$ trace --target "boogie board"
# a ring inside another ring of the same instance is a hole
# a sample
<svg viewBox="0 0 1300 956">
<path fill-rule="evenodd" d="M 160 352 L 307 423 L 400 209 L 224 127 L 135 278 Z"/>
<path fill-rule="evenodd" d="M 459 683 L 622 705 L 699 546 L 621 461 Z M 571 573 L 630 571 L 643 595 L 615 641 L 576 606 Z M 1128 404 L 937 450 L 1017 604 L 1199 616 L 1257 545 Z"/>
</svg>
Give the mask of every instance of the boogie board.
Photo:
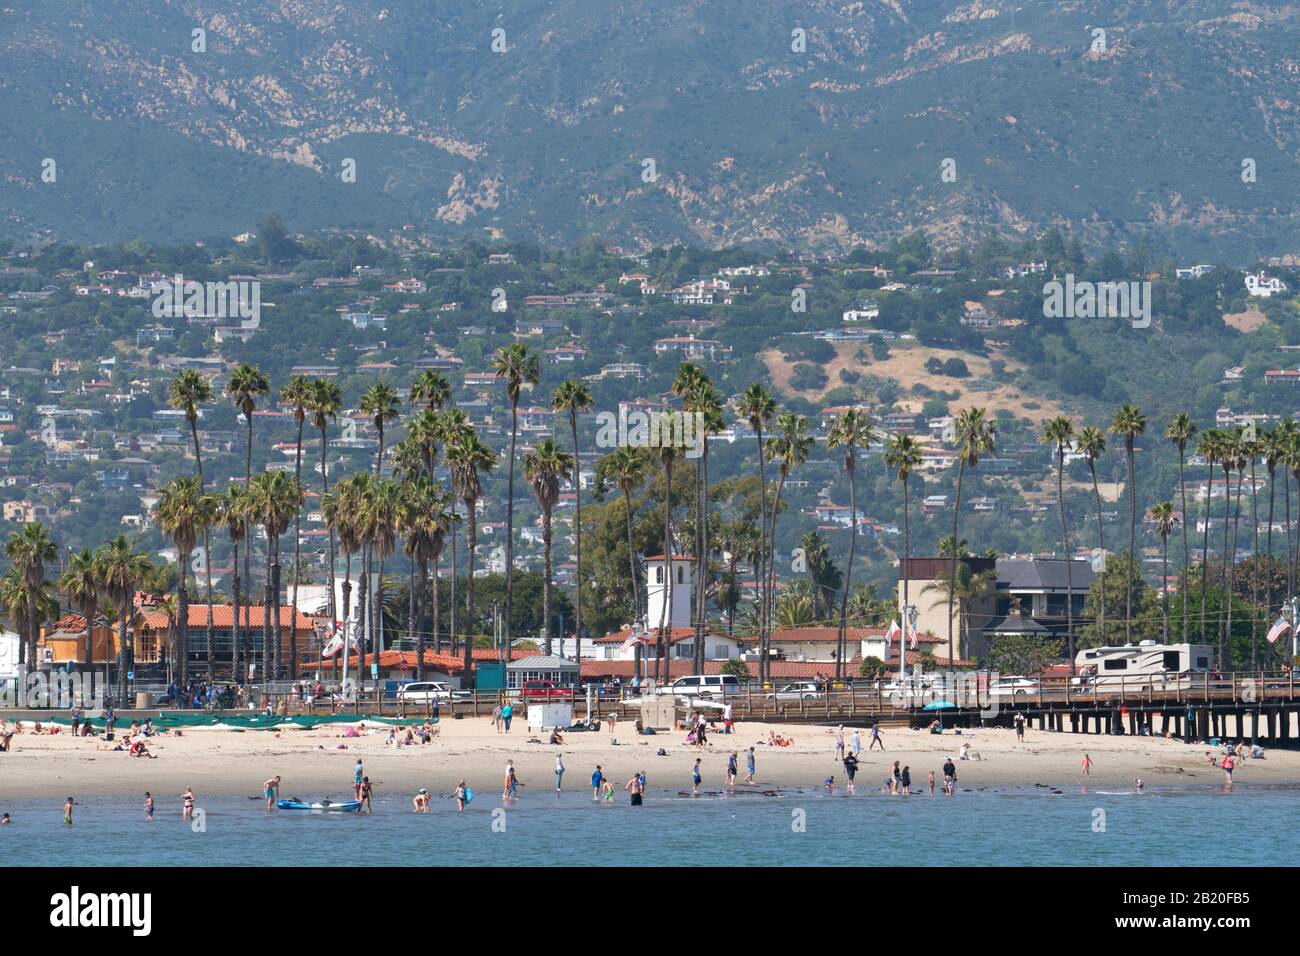
<svg viewBox="0 0 1300 956">
<path fill-rule="evenodd" d="M 360 801 L 351 801 L 340 803 L 327 800 L 311 803 L 298 800 L 280 799 L 276 804 L 277 808 L 283 810 L 303 810 L 322 811 L 355 812 L 359 810 L 362 805 Z"/>
</svg>

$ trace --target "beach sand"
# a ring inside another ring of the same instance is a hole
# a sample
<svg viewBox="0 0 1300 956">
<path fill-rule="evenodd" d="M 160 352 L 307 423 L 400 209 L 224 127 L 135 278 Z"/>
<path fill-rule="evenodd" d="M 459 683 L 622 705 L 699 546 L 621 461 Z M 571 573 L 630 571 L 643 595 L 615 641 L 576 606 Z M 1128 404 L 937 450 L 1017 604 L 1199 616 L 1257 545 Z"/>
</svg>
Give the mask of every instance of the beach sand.
<svg viewBox="0 0 1300 956">
<path fill-rule="evenodd" d="M 745 750 L 774 732 L 794 739 L 791 748 L 756 745 L 756 788 L 815 787 L 831 774 L 839 787 L 846 781 L 843 767 L 834 757 L 835 741 L 831 728 L 811 725 L 745 722 L 729 737 L 715 732 L 704 750 L 688 745 L 681 731 L 637 738 L 632 722 L 619 722 L 614 745 L 608 732 L 566 734 L 563 746 L 547 745 L 548 734 L 532 733 L 517 720 L 509 735 L 499 734 L 486 717 L 444 720 L 433 743 L 395 749 L 385 746 L 386 729 L 374 728 L 361 738 L 341 738 L 342 728 L 271 731 L 192 730 L 181 737 L 156 735 L 148 742 L 156 761 L 98 749 L 96 739 L 26 733 L 14 736 L 12 752 L 0 754 L 0 811 L 5 800 L 125 795 L 178 794 L 188 785 L 199 795 L 259 795 L 262 782 L 278 773 L 283 778 L 281 794 L 312 798 L 350 795 L 354 761 L 360 756 L 377 794 L 411 794 L 423 786 L 440 795 L 451 791 L 459 780 L 495 799 L 508 758 L 515 761 L 522 796 L 553 791 L 555 755 L 562 753 L 566 770 L 564 789 L 585 790 L 597 763 L 619 790 L 635 771 L 646 771 L 649 791 L 690 789 L 690 770 L 697 755 L 703 757 L 703 790 L 722 789 L 728 752 L 738 750 L 739 781 L 744 781 Z M 988 729 L 939 735 L 893 728 L 881 731 L 888 752 L 868 752 L 869 733 L 863 730 L 858 789 L 878 788 L 895 760 L 910 768 L 915 790 L 924 788 L 931 769 L 942 784 L 941 764 L 967 740 L 980 759 L 956 761 L 960 789 L 1041 784 L 1062 788 L 1080 786 L 1132 789 L 1134 778 L 1141 777 L 1149 789 L 1220 787 L 1223 771 L 1206 764 L 1207 746 L 1156 737 L 1109 737 L 1027 730 L 1025 745 L 1018 745 L 1012 730 Z M 1246 761 L 1235 773 L 1236 786 L 1300 784 L 1300 752 L 1270 749 L 1265 759 Z M 1081 777 L 1081 761 L 1087 752 L 1094 762 L 1090 778 Z"/>
</svg>

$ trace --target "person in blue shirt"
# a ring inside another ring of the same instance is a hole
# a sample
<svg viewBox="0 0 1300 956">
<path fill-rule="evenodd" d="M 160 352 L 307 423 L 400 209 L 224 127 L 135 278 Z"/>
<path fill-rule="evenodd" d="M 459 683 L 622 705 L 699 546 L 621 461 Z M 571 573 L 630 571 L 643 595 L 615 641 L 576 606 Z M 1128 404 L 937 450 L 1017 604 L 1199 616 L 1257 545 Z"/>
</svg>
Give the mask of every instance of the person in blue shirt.
<svg viewBox="0 0 1300 956">
<path fill-rule="evenodd" d="M 700 785 L 702 781 L 701 770 L 701 758 L 696 758 L 692 771 L 693 794 L 698 795 Z"/>
<path fill-rule="evenodd" d="M 600 765 L 597 765 L 591 777 L 591 781 L 593 789 L 593 801 L 599 801 L 602 784 L 605 779 Z"/>
<path fill-rule="evenodd" d="M 734 786 L 737 775 L 737 755 L 733 752 L 728 756 L 726 771 L 726 781 L 729 786 Z"/>
</svg>

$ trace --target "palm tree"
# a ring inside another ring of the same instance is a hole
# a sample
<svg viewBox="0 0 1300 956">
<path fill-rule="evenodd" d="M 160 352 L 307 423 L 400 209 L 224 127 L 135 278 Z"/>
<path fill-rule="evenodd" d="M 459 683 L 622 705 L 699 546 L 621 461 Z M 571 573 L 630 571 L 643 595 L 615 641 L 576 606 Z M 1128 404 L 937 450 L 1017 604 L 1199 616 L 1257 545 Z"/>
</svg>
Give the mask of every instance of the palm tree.
<svg viewBox="0 0 1300 956">
<path fill-rule="evenodd" d="M 152 571 L 148 557 L 135 549 L 134 545 L 124 534 L 120 534 L 100 549 L 99 558 L 102 567 L 105 592 L 117 609 L 119 624 L 119 700 L 126 701 L 128 692 L 127 675 L 133 664 L 134 645 L 128 641 L 128 620 L 134 614 L 134 594 L 137 583 Z"/>
<path fill-rule="evenodd" d="M 376 662 L 382 650 L 383 617 L 381 610 L 384 606 L 384 563 L 396 549 L 401 500 L 399 486 L 393 481 L 379 479 L 369 483 L 362 495 L 360 519 L 368 552 L 367 563 L 367 606 L 371 608 L 370 623 L 371 627 L 370 646 Z M 377 562 L 378 567 L 373 579 L 377 582 L 375 594 L 370 595 L 371 562 Z"/>
<path fill-rule="evenodd" d="M 450 401 L 452 394 L 451 383 L 437 370 L 423 370 L 416 375 L 409 390 L 408 401 L 413 406 L 423 404 L 429 411 L 440 411 Z"/>
<path fill-rule="evenodd" d="M 239 568 L 240 543 L 247 539 L 250 495 L 248 487 L 232 484 L 224 496 L 216 494 L 213 508 L 212 523 L 224 528 L 230 537 L 235 571 L 233 578 L 233 596 L 234 610 L 232 632 L 232 677 L 242 685 L 246 676 L 246 668 L 241 668 L 241 658 L 247 658 L 247 649 L 244 642 L 245 631 L 240 625 L 240 613 L 243 606 Z"/>
<path fill-rule="evenodd" d="M 648 455 L 643 449 L 624 445 L 599 460 L 596 471 L 597 488 L 601 489 L 611 484 L 618 488 L 624 499 L 629 568 L 633 596 L 632 619 L 634 623 L 642 612 L 638 586 L 639 574 L 633 537 L 633 512 L 632 495 L 640 489 L 645 480 L 649 465 Z"/>
<path fill-rule="evenodd" d="M 708 573 L 708 556 L 712 550 L 709 543 L 708 500 L 708 435 L 723 430 L 722 398 L 702 369 L 689 363 L 680 366 L 672 391 L 684 397 L 683 408 L 686 413 L 694 416 L 699 425 L 695 448 L 699 453 L 696 462 L 695 543 L 694 639 L 693 652 L 694 673 L 702 673 L 704 669 L 706 592 Z"/>
<path fill-rule="evenodd" d="M 590 388 L 585 382 L 575 379 L 567 379 L 556 388 L 552 398 L 552 409 L 557 412 L 567 413 L 573 447 L 573 468 L 572 485 L 575 496 L 575 518 L 574 522 L 575 542 L 575 628 L 577 653 L 576 659 L 581 661 L 582 641 L 582 522 L 580 476 L 580 455 L 577 430 L 577 415 L 592 406 L 593 398 Z"/>
<path fill-rule="evenodd" d="M 867 414 L 851 407 L 839 415 L 832 425 L 827 438 L 828 448 L 842 449 L 844 454 L 844 468 L 849 478 L 850 492 L 850 526 L 849 551 L 844 584 L 840 601 L 840 617 L 837 637 L 836 680 L 844 679 L 844 660 L 847 655 L 847 626 L 848 600 L 851 587 L 853 566 L 855 561 L 858 520 L 856 497 L 857 449 L 869 446 L 877 437 Z M 951 633 L 950 629 L 949 658 L 953 660 Z"/>
<path fill-rule="evenodd" d="M 440 427 L 439 412 L 429 408 L 421 408 L 406 423 L 406 439 L 399 444 L 396 454 L 400 453 L 407 460 L 400 465 L 395 457 L 394 471 L 402 470 L 410 476 L 417 472 L 432 478 L 437 455 Z"/>
<path fill-rule="evenodd" d="M 1100 495 L 1096 464 L 1106 448 L 1105 436 L 1101 430 L 1092 426 L 1085 426 L 1079 433 L 1075 446 L 1077 451 L 1084 455 L 1088 465 L 1093 488 L 1097 522 L 1098 548 L 1101 554 L 1101 567 L 1098 574 L 1099 582 L 1100 608 L 1099 623 L 1100 641 L 1103 646 L 1108 643 L 1106 638 L 1105 573 L 1106 558 Z"/>
<path fill-rule="evenodd" d="M 1072 557 L 1070 549 L 1063 488 L 1064 461 L 1066 448 L 1075 437 L 1073 422 L 1065 416 L 1058 416 L 1044 423 L 1042 442 L 1054 445 L 1057 462 L 1057 491 L 1062 537 L 1062 547 L 1067 579 L 1066 603 L 1068 650 L 1072 675 L 1075 667 L 1075 637 L 1073 629 L 1073 616 Z"/>
<path fill-rule="evenodd" d="M 295 460 L 295 483 L 301 496 L 305 501 L 305 493 L 302 488 L 301 471 L 304 426 L 307 410 L 312 398 L 312 384 L 305 376 L 294 375 L 280 393 L 280 404 L 288 408 L 293 415 L 296 427 Z M 301 565 L 301 545 L 300 536 L 301 510 L 294 514 L 294 555 L 291 606 L 296 614 L 298 603 L 299 569 Z M 294 680 L 297 676 L 297 641 L 296 628 L 290 628 L 290 660 L 289 679 Z"/>
<path fill-rule="evenodd" d="M 897 434 L 890 437 L 887 443 L 884 458 L 886 466 L 895 472 L 903 487 L 904 539 L 904 554 L 900 566 L 904 592 L 903 625 L 905 630 L 899 646 L 900 672 L 904 669 L 906 650 L 905 641 L 910 625 L 906 618 L 910 603 L 909 581 L 910 572 L 909 480 L 911 472 L 920 466 L 922 457 L 920 445 L 914 437 L 908 434 Z"/>
<path fill-rule="evenodd" d="M 1241 433 L 1240 428 L 1223 432 L 1220 462 L 1224 474 L 1225 490 L 1225 504 L 1223 530 L 1222 562 L 1220 572 L 1224 600 L 1220 602 L 1218 621 L 1220 648 L 1220 665 L 1223 670 L 1228 670 L 1225 654 L 1228 642 L 1227 633 L 1224 629 L 1225 611 L 1227 611 L 1230 629 L 1231 598 L 1229 592 L 1230 571 L 1235 561 L 1235 546 L 1230 545 L 1229 528 L 1233 502 L 1231 474 L 1242 458 L 1240 450 Z"/>
<path fill-rule="evenodd" d="M 1224 633 L 1223 658 L 1225 671 L 1231 669 L 1232 602 L 1233 582 L 1236 576 L 1235 570 L 1241 501 L 1241 489 L 1245 474 L 1247 459 L 1253 459 L 1256 450 L 1255 443 L 1247 440 L 1243 429 L 1238 428 L 1232 433 L 1230 451 L 1233 467 L 1238 473 L 1237 489 L 1235 495 L 1231 543 L 1228 547 L 1225 528 L 1225 549 L 1229 556 L 1224 569 L 1224 590 L 1226 607 L 1226 624 Z M 1231 491 L 1230 481 L 1227 489 Z"/>
<path fill-rule="evenodd" d="M 243 363 L 233 371 L 224 390 L 245 420 L 246 434 L 245 488 L 252 479 L 251 465 L 253 442 L 253 416 L 258 400 L 270 395 L 270 380 L 258 367 Z M 244 558 L 244 577 L 251 582 L 251 549 L 247 549 Z M 236 605 L 235 615 L 240 614 L 240 608 Z"/>
<path fill-rule="evenodd" d="M 473 430 L 461 434 L 446 448 L 445 455 L 456 491 L 466 508 L 466 525 L 468 572 L 466 583 L 466 616 L 463 646 L 463 663 L 465 675 L 470 675 L 472 668 L 472 649 L 475 624 L 475 585 L 474 574 L 477 539 L 477 502 L 482 493 L 480 475 L 489 471 L 496 464 L 497 456 Z"/>
<path fill-rule="evenodd" d="M 668 655 L 671 645 L 671 617 L 669 613 L 671 606 L 673 589 L 672 574 L 672 513 L 673 509 L 672 492 L 673 466 L 681 455 L 681 450 L 670 443 L 664 442 L 652 453 L 662 467 L 664 474 L 664 532 L 663 577 L 664 587 L 656 646 L 655 680 L 667 682 L 668 676 Z"/>
<path fill-rule="evenodd" d="M 1166 426 L 1165 436 L 1179 451 L 1179 485 L 1181 498 L 1183 558 L 1182 587 L 1185 595 L 1182 601 L 1183 619 L 1182 640 L 1187 643 L 1189 622 L 1188 602 L 1185 594 L 1190 565 L 1190 555 L 1188 539 L 1188 530 L 1186 488 L 1184 474 L 1187 445 L 1194 440 L 1198 427 L 1187 413 L 1177 413 Z M 1270 509 L 1270 524 L 1272 519 Z"/>
<path fill-rule="evenodd" d="M 755 578 L 759 612 L 758 617 L 760 646 L 765 646 L 763 642 L 766 626 L 764 588 L 768 547 L 768 496 L 765 466 L 765 450 L 764 429 L 777 413 L 777 406 L 770 393 L 761 384 L 755 383 L 747 387 L 741 394 L 736 410 L 739 415 L 745 419 L 755 434 L 757 446 L 761 501 L 760 510 L 760 549 Z M 765 681 L 768 668 L 765 656 L 760 663 L 760 678 Z"/>
<path fill-rule="evenodd" d="M 80 552 L 73 554 L 60 578 L 58 586 L 65 599 L 86 621 L 86 638 L 85 659 L 88 666 L 93 668 L 93 632 L 99 609 L 99 600 L 102 587 L 102 571 L 94 554 L 88 547 Z"/>
<path fill-rule="evenodd" d="M 958 450 L 958 471 L 952 522 L 952 537 L 955 542 L 958 538 L 958 522 L 964 473 L 966 467 L 975 468 L 982 454 L 991 454 L 995 450 L 996 422 L 988 416 L 984 408 L 972 407 L 959 412 L 955 421 L 955 439 Z M 953 638 L 953 606 L 956 590 L 957 558 L 951 564 L 947 614 L 948 618 L 949 661 L 956 660 Z"/>
<path fill-rule="evenodd" d="M 214 519 L 214 503 L 211 496 L 204 492 L 198 478 L 180 477 L 169 482 L 160 489 L 155 509 L 155 519 L 160 530 L 170 538 L 176 549 L 179 575 L 177 587 L 178 609 L 178 650 L 181 661 L 180 682 L 182 687 L 187 684 L 189 655 L 187 574 L 191 555 L 200 536 L 206 534 Z M 207 651 L 209 682 L 212 678 L 214 646 L 210 636 Z M 236 575 L 235 596 L 238 602 L 238 579 Z"/>
<path fill-rule="evenodd" d="M 1257 627 L 1259 601 L 1258 590 L 1259 577 L 1258 556 L 1258 501 L 1256 475 L 1256 465 L 1263 448 L 1263 443 L 1252 422 L 1248 435 L 1244 433 L 1242 448 L 1249 464 L 1251 483 L 1251 520 L 1252 524 L 1251 571 L 1252 608 L 1251 613 L 1251 665 L 1254 670 L 1258 662 Z M 1238 495 L 1240 497 L 1240 485 L 1244 475 L 1244 468 L 1239 478 Z M 1236 532 L 1234 528 L 1234 546 L 1236 539 Z M 1241 509 L 1238 502 L 1238 514 Z"/>
<path fill-rule="evenodd" d="M 559 497 L 561 476 L 571 473 L 575 465 L 575 457 L 561 449 L 554 440 L 546 439 L 524 455 L 523 466 L 524 477 L 531 487 L 542 513 L 544 570 L 543 587 L 543 653 L 549 657 L 551 653 L 552 535 L 552 514 Z M 564 637 L 562 631 L 559 636 L 562 645 Z"/>
<path fill-rule="evenodd" d="M 450 629 L 453 654 L 457 648 L 460 635 L 457 593 L 458 587 L 458 555 L 456 523 L 460 520 L 457 500 L 454 493 L 454 479 L 451 518 L 449 526 L 451 545 Z M 460 409 L 452 408 L 438 414 L 438 419 L 434 434 L 444 450 L 464 437 L 473 433 L 474 429 L 466 414 Z"/>
<path fill-rule="evenodd" d="M 12 564 L 0 578 L 0 605 L 5 611 L 19 636 L 20 669 L 16 686 L 21 700 L 26 684 L 26 673 L 22 665 L 28 642 L 35 644 L 35 638 L 30 636 L 32 630 L 45 621 L 51 620 L 58 614 L 58 599 L 51 581 L 42 580 L 39 589 L 32 593 L 24 580 L 19 566 Z M 108 680 L 108 661 L 106 652 L 105 663 L 105 686 Z"/>
<path fill-rule="evenodd" d="M 1196 452 L 1206 461 L 1207 471 L 1204 514 L 1202 519 L 1204 528 L 1203 549 L 1201 567 L 1201 592 L 1200 631 L 1201 641 L 1205 643 L 1205 631 L 1207 624 L 1207 600 L 1208 586 L 1207 577 L 1209 561 L 1209 532 L 1211 521 L 1211 507 L 1214 464 L 1224 447 L 1224 434 L 1217 429 L 1211 429 L 1201 433 Z"/>
<path fill-rule="evenodd" d="M 183 411 L 190 428 L 200 490 L 204 489 L 204 479 L 200 446 L 197 430 L 197 420 L 200 414 L 199 405 L 212 402 L 214 394 L 211 382 L 193 370 L 182 370 L 169 382 L 167 396 L 171 409 Z M 211 569 L 211 553 L 208 532 L 205 528 L 203 535 L 205 580 L 207 609 L 206 616 L 206 633 L 209 652 L 209 668 L 211 668 L 211 650 L 215 642 L 213 620 L 213 593 Z"/>
<path fill-rule="evenodd" d="M 540 379 L 540 363 L 537 355 L 531 352 L 523 343 L 515 342 L 498 349 L 489 365 L 497 377 L 505 380 L 511 408 L 511 434 L 509 451 L 506 536 L 506 585 L 504 635 L 507 647 L 510 641 L 513 589 L 513 547 L 514 481 L 517 432 L 517 409 L 523 385 L 536 386 Z"/>
<path fill-rule="evenodd" d="M 58 550 L 44 525 L 38 521 L 25 524 L 20 530 L 12 531 L 4 547 L 4 553 L 16 569 L 26 593 L 26 608 L 28 616 L 26 640 L 20 643 L 19 664 L 19 689 L 25 688 L 26 666 L 28 662 L 35 664 L 35 649 L 38 636 L 38 607 L 45 580 L 45 565 L 58 559 Z"/>
<path fill-rule="evenodd" d="M 311 412 L 313 426 L 320 432 L 320 467 L 322 478 L 322 509 L 329 492 L 327 457 L 328 445 L 327 427 L 330 422 L 335 422 L 342 409 L 342 394 L 338 385 L 324 378 L 312 380 L 307 406 Z M 335 597 L 335 530 L 331 523 L 328 544 L 329 582 L 328 605 L 331 633 L 335 630 L 338 619 Z"/>
<path fill-rule="evenodd" d="M 400 416 L 400 399 L 393 387 L 385 383 L 377 383 L 372 385 L 362 394 L 359 407 L 363 414 L 370 416 L 377 432 L 379 441 L 375 466 L 375 475 L 379 477 L 385 445 L 385 429 L 387 424 Z"/>
<path fill-rule="evenodd" d="M 358 488 L 370 477 L 368 471 L 352 475 L 338 482 L 332 491 L 325 492 L 322 499 L 322 511 L 325 522 L 330 529 L 332 539 L 337 534 L 339 546 L 345 556 L 345 573 L 341 589 L 342 599 L 341 619 L 346 623 L 351 618 L 351 558 L 360 548 L 360 530 L 357 520 L 360 505 Z"/>
<path fill-rule="evenodd" d="M 989 569 L 979 572 L 973 572 L 969 564 L 961 559 L 962 555 L 954 555 L 954 562 L 958 567 L 958 574 L 947 581 L 932 581 L 922 587 L 922 594 L 931 591 L 940 591 L 940 596 L 930 607 L 936 607 L 945 602 L 951 608 L 955 598 L 959 621 L 959 630 L 962 636 L 964 646 L 968 645 L 970 617 L 969 611 L 972 604 L 986 594 L 990 586 L 996 582 L 997 575 L 995 570 Z"/>
<path fill-rule="evenodd" d="M 282 472 L 263 472 L 254 478 L 249 487 L 248 512 L 250 519 L 260 523 L 267 538 L 265 594 L 263 609 L 263 683 L 279 679 L 281 667 L 280 577 L 281 571 L 279 538 L 287 529 L 291 519 L 301 506 L 302 497 L 300 488 Z M 296 627 L 296 615 L 292 627 Z"/>
<path fill-rule="evenodd" d="M 767 440 L 765 450 L 768 458 L 778 462 L 778 484 L 771 511 L 770 534 L 772 557 L 765 584 L 769 606 L 775 590 L 775 553 L 776 527 L 783 490 L 790 473 L 805 462 L 814 445 L 814 440 L 808 432 L 808 420 L 802 416 L 792 412 L 784 412 L 778 416 L 774 433 Z M 768 655 L 770 644 L 770 628 L 762 637 L 760 669 L 761 680 L 766 683 L 770 674 Z"/>
<path fill-rule="evenodd" d="M 1131 559 L 1136 562 L 1135 539 L 1136 517 L 1136 493 L 1134 467 L 1134 442 L 1137 436 L 1145 432 L 1146 418 L 1137 406 L 1127 402 L 1117 412 L 1109 428 L 1110 433 L 1122 435 L 1124 439 L 1127 466 L 1126 493 L 1129 503 L 1130 521 L 1129 552 Z M 1128 574 L 1125 579 L 1126 583 L 1126 642 L 1132 643 L 1132 588 L 1133 574 Z M 1073 645 L 1071 651 L 1073 667 Z"/>
<path fill-rule="evenodd" d="M 1162 591 L 1163 613 L 1163 638 L 1166 645 L 1169 640 L 1169 620 L 1167 572 L 1168 568 L 1168 538 L 1178 522 L 1172 502 L 1166 501 L 1158 504 L 1152 508 L 1151 515 L 1155 525 L 1156 531 L 1162 542 Z"/>
</svg>

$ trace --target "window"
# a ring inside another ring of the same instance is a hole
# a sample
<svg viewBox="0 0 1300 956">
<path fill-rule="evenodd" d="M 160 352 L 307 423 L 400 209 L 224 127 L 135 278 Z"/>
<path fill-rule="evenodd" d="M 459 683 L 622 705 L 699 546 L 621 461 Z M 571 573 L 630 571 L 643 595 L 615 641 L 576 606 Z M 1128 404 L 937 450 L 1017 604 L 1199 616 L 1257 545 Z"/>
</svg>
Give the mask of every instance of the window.
<svg viewBox="0 0 1300 956">
<path fill-rule="evenodd" d="M 677 583 L 680 584 L 684 583 L 684 568 L 679 565 L 677 571 Z"/>
<path fill-rule="evenodd" d="M 655 584 L 663 584 L 662 568 L 657 566 L 655 569 Z"/>
<path fill-rule="evenodd" d="M 1126 671 L 1128 668 L 1128 659 L 1120 659 L 1110 658 L 1103 661 L 1103 669 L 1109 671 Z"/>
</svg>

